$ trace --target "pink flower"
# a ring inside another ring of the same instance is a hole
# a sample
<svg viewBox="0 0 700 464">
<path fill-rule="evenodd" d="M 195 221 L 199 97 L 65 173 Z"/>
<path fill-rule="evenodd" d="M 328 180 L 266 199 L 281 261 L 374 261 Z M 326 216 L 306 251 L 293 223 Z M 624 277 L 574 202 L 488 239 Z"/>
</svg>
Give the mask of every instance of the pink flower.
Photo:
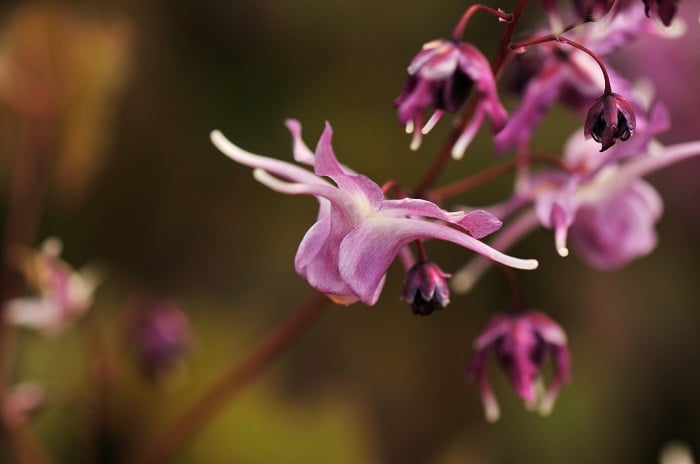
<svg viewBox="0 0 700 464">
<path fill-rule="evenodd" d="M 490 422 L 495 422 L 500 416 L 499 407 L 487 376 L 485 361 L 487 354 L 492 350 L 499 366 L 507 374 L 516 393 L 531 407 L 537 407 L 541 414 L 546 415 L 550 413 L 557 395 L 562 385 L 570 380 L 570 357 L 566 335 L 560 326 L 544 314 L 534 311 L 507 314 L 503 313 L 493 316 L 474 344 L 475 352 L 467 376 L 467 381 L 477 381 L 484 405 L 486 418 Z M 553 363 L 553 376 L 547 391 L 539 397 L 535 387 L 544 363 L 550 355 Z"/>
<path fill-rule="evenodd" d="M 398 119 L 414 137 L 411 146 L 414 150 L 418 149 L 423 134 L 427 134 L 437 122 L 444 112 L 455 112 L 463 105 L 473 88 L 476 92 L 478 102 L 474 116 L 454 145 L 453 154 L 454 158 L 461 158 L 487 114 L 491 119 L 493 132 L 498 132 L 506 123 L 507 113 L 498 97 L 495 81 L 489 62 L 477 48 L 470 44 L 447 40 L 435 40 L 425 44 L 409 65 L 407 81 L 401 94 L 395 101 L 395 105 L 398 109 Z M 428 107 L 435 107 L 435 112 L 424 126 L 424 114 Z"/>
<path fill-rule="evenodd" d="M 46 240 L 39 251 L 26 257 L 23 268 L 28 284 L 38 290 L 38 296 L 14 299 L 7 302 L 6 317 L 10 323 L 31 328 L 53 334 L 59 333 L 85 313 L 92 304 L 93 295 L 98 283 L 96 275 L 90 270 L 75 271 L 66 263 L 59 258 L 63 244 L 57 239 L 51 238 Z"/>
<path fill-rule="evenodd" d="M 295 260 L 295 267 L 298 274 L 307 280 L 312 287 L 327 295 L 335 302 L 346 305 L 359 301 L 371 306 L 377 302 L 383 286 L 387 269 L 402 248 L 413 240 L 433 238 L 454 243 L 508 266 L 523 269 L 537 268 L 537 260 L 522 260 L 505 255 L 477 240 L 500 228 L 501 223 L 493 216 L 483 211 L 468 213 L 451 213 L 426 200 L 408 198 L 397 200 L 386 199 L 378 185 L 367 177 L 355 173 L 338 163 L 331 146 L 332 129 L 327 123 L 314 155 L 301 140 L 300 127 L 296 121 L 289 121 L 288 126 L 293 134 L 295 159 L 300 162 L 314 166 L 313 173 L 293 164 L 249 153 L 232 144 L 218 131 L 212 132 L 211 139 L 218 149 L 235 161 L 254 168 L 254 178 L 277 192 L 295 195 L 310 195 L 317 198 L 320 206 L 317 220 L 307 232 L 300 245 Z"/>
</svg>

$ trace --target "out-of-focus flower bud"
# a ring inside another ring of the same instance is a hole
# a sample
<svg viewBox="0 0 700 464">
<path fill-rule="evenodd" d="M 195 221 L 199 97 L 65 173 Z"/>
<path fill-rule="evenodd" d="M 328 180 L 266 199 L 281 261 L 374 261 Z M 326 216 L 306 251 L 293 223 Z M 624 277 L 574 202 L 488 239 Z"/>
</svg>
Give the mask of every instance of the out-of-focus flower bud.
<svg viewBox="0 0 700 464">
<path fill-rule="evenodd" d="M 133 316 L 127 326 L 127 339 L 133 347 L 134 353 L 143 372 L 148 379 L 154 381 L 159 381 L 169 373 L 177 366 L 190 349 L 191 343 L 191 332 L 189 320 L 178 304 L 170 300 L 149 300 L 140 303 L 136 308 Z"/>
<path fill-rule="evenodd" d="M 536 408 L 543 416 L 550 413 L 557 395 L 562 385 L 570 379 L 570 357 L 566 335 L 561 327 L 544 314 L 536 311 L 529 311 L 524 313 L 504 314 L 497 314 L 490 321 L 474 343 L 475 353 L 467 377 L 468 381 L 477 380 L 480 389 L 487 420 L 494 423 L 500 416 L 499 407 L 487 377 L 485 361 L 489 351 L 493 351 L 499 366 L 509 377 L 513 388 L 528 406 Z M 553 370 L 553 377 L 546 392 L 540 393 L 536 388 L 542 367 L 548 356 L 552 356 Z"/>
</svg>

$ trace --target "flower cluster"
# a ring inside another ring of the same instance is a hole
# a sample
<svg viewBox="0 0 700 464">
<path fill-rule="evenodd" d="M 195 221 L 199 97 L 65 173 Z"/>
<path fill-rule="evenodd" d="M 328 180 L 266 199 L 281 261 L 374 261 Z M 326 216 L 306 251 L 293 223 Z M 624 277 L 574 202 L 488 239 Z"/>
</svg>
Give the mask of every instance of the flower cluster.
<svg viewBox="0 0 700 464">
<path fill-rule="evenodd" d="M 448 140 L 412 197 L 407 196 L 403 187 L 388 182 L 385 187 L 339 163 L 331 146 L 332 129 L 327 123 L 314 152 L 303 141 L 299 122 L 286 121 L 292 134 L 294 160 L 312 169 L 247 152 L 231 143 L 217 130 L 210 137 L 215 146 L 234 161 L 253 168 L 256 180 L 279 193 L 314 196 L 320 205 L 317 218 L 302 240 L 294 260 L 297 273 L 334 302 L 345 305 L 360 302 L 372 306 L 378 302 L 391 263 L 398 257 L 406 271 L 401 299 L 410 305 L 414 314 L 427 316 L 451 303 L 450 286 L 460 294 L 473 286 L 490 263 L 498 263 L 506 270 L 516 303 L 511 312 L 494 315 L 474 344 L 475 353 L 466 378 L 478 384 L 489 422 L 501 415 L 486 373 L 486 357 L 492 352 L 516 392 L 530 407 L 548 415 L 562 386 L 570 380 L 570 354 L 564 329 L 542 312 L 526 310 L 512 269 L 536 269 L 537 261 L 514 258 L 502 252 L 539 227 L 553 230 L 556 250 L 561 257 L 569 256 L 569 242 L 582 260 L 599 269 L 615 269 L 651 252 L 658 242 L 654 227 L 664 209 L 661 196 L 643 177 L 649 173 L 700 153 L 700 141 L 662 147 L 654 138 L 669 127 L 670 119 L 665 105 L 608 64 L 607 55 L 622 50 L 639 37 L 665 35 L 650 15 L 669 26 L 678 12 L 677 0 L 572 0 L 566 9 L 551 0 L 541 2 L 549 23 L 517 43 L 511 40 L 521 12 L 510 14 L 481 5 L 472 5 L 462 16 L 450 38 L 428 41 L 410 62 L 405 86 L 394 103 L 399 121 L 413 137 L 410 147 L 414 151 L 446 112 L 458 114 Z M 500 155 L 517 148 L 516 160 L 441 187 L 433 185 L 450 158 L 461 159 L 486 118 L 490 119 L 494 151 Z M 540 124 L 557 104 L 570 110 L 581 119 L 582 126 L 559 153 L 542 155 L 531 144 Z M 453 212 L 442 208 L 443 201 L 512 170 L 517 172 L 512 191 L 501 203 L 482 209 L 467 206 Z M 471 16 L 479 11 L 493 15 L 506 27 L 494 59 L 490 61 L 478 46 L 460 39 Z M 449 242 L 478 254 L 453 277 L 428 257 L 423 243 L 431 239 Z M 509 116 L 500 99 L 497 82 L 500 76 L 521 99 Z M 553 373 L 547 390 L 538 389 L 546 359 L 552 359 Z M 493 234 L 489 246 L 481 240 Z M 565 27 L 564 19 L 578 18 Z"/>
</svg>

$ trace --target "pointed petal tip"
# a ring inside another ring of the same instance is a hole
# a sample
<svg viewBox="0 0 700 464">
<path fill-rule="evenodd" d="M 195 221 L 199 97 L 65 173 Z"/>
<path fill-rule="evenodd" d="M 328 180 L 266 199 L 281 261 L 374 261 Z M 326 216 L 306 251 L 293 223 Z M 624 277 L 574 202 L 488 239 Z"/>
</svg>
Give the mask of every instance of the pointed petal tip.
<svg viewBox="0 0 700 464">
<path fill-rule="evenodd" d="M 220 130 L 216 129 L 210 132 L 210 140 L 215 147 L 226 156 L 230 158 L 235 160 L 236 154 L 242 150 L 234 144 L 227 138 L 223 134 Z"/>
<path fill-rule="evenodd" d="M 452 147 L 451 155 L 454 160 L 460 160 L 463 158 L 466 148 L 467 147 L 462 144 L 454 144 L 456 145 Z"/>
<path fill-rule="evenodd" d="M 486 421 L 491 424 L 496 423 L 500 418 L 500 409 L 497 402 L 496 403 L 495 399 L 491 401 L 484 401 L 484 412 Z"/>
<path fill-rule="evenodd" d="M 522 260 L 518 260 L 520 261 L 517 266 L 513 266 L 513 267 L 524 270 L 534 270 L 538 268 L 539 264 L 538 260 L 534 259 L 526 259 Z"/>
<path fill-rule="evenodd" d="M 546 395 L 542 400 L 537 410 L 537 411 L 542 417 L 546 417 L 550 416 L 553 410 L 554 404 L 557 396 L 550 395 Z"/>
<path fill-rule="evenodd" d="M 286 118 L 284 121 L 285 126 L 292 132 L 297 131 L 301 129 L 301 124 L 297 119 L 291 118 Z"/>
</svg>

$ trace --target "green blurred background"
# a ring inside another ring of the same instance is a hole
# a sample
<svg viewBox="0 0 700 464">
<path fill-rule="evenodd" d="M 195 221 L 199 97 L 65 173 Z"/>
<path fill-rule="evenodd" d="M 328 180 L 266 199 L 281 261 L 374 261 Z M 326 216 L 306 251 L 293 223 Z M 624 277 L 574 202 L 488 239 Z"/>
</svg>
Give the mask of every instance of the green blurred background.
<svg viewBox="0 0 700 464">
<path fill-rule="evenodd" d="M 50 90 L 57 100 L 50 126 L 50 185 L 39 237 L 57 236 L 63 239 L 66 259 L 73 264 L 97 263 L 108 275 L 97 296 L 93 313 L 117 366 L 113 392 L 100 440 L 100 462 L 121 462 L 144 447 L 199 394 L 312 291 L 292 270 L 296 247 L 317 213 L 314 199 L 277 195 L 253 181 L 250 170 L 231 162 L 210 146 L 208 132 L 217 127 L 246 150 L 290 160 L 291 142 L 282 120 L 293 116 L 304 124 L 306 142 L 313 147 L 326 119 L 335 126 L 335 149 L 341 161 L 381 182 L 390 178 L 410 187 L 425 169 L 450 123 L 442 122 L 417 153 L 408 152 L 408 138 L 396 123 L 392 102 L 402 87 L 406 65 L 424 41 L 447 35 L 468 3 L 455 1 L 263 0 L 152 2 L 128 1 L 4 2 L 1 7 L 0 80 L 0 176 L 4 206 L 13 162 L 22 136 L 33 137 L 37 122 L 16 108 L 23 95 L 37 96 L 29 82 Z M 476 388 L 462 383 L 473 340 L 492 312 L 505 309 L 510 299 L 503 276 L 491 272 L 471 294 L 454 297 L 449 308 L 428 318 L 414 317 L 398 299 L 403 274 L 394 266 L 377 307 L 332 307 L 286 355 L 228 407 L 173 462 L 310 463 L 617 463 L 657 462 L 660 449 L 671 440 L 681 440 L 700 453 L 700 329 L 698 160 L 656 174 L 652 179 L 667 200 L 656 252 L 620 271 L 603 273 L 589 269 L 575 257 L 558 258 L 549 232 L 536 232 L 513 251 L 516 256 L 540 258 L 540 271 L 520 274 L 526 300 L 562 323 L 570 337 L 575 382 L 564 389 L 552 416 L 546 419 L 526 412 L 499 371 L 492 375 L 504 415 L 498 424 L 486 425 Z M 47 406 L 32 422 L 56 462 L 85 462 L 91 438 L 89 400 L 95 393 L 81 323 L 57 338 L 21 333 L 14 380 L 32 380 L 47 388 Z M 194 344 L 186 365 L 165 385 L 155 386 L 140 377 L 120 339 L 121 322 L 135 298 L 143 293 L 177 298 L 192 320 Z M 695 74 L 685 70 L 685 112 L 677 132 L 665 140 L 698 135 L 698 57 L 691 36 L 675 50 Z M 546 121 L 535 143 L 556 151 L 580 121 L 560 109 Z M 494 163 L 487 138 L 481 137 L 463 162 L 453 164 L 442 180 L 454 179 Z M 466 37 L 492 53 L 503 26 L 482 17 L 471 24 Z M 429 253 L 448 272 L 457 270 L 470 255 L 449 245 L 430 244 Z M 490 204 L 507 194 L 510 178 L 459 199 L 471 205 Z M 697 4 L 683 3 L 691 12 L 690 28 L 697 28 Z M 0 442 L 0 462 L 14 462 L 4 444 Z M 522 31 L 541 6 L 534 1 Z M 514 1 L 492 5 L 511 10 Z"/>
</svg>

